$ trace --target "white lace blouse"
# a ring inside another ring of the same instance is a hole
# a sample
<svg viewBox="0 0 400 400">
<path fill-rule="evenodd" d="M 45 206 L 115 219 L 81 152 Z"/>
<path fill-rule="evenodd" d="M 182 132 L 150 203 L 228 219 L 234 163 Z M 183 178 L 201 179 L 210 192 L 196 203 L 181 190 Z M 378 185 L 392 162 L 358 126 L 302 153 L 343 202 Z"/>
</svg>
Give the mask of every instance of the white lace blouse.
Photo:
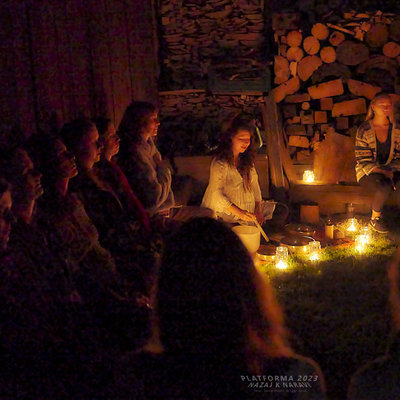
<svg viewBox="0 0 400 400">
<path fill-rule="evenodd" d="M 254 166 L 250 169 L 250 190 L 245 190 L 243 179 L 236 167 L 230 165 L 225 161 L 218 160 L 214 158 L 211 163 L 209 183 L 202 201 L 202 206 L 207 207 L 215 211 L 218 216 L 228 222 L 239 222 L 237 217 L 230 213 L 227 208 L 233 204 L 242 209 L 253 213 L 255 209 L 255 203 L 262 201 L 261 191 L 258 180 L 258 175 Z M 272 209 L 269 213 L 269 218 L 271 218 L 275 203 L 271 204 Z"/>
</svg>

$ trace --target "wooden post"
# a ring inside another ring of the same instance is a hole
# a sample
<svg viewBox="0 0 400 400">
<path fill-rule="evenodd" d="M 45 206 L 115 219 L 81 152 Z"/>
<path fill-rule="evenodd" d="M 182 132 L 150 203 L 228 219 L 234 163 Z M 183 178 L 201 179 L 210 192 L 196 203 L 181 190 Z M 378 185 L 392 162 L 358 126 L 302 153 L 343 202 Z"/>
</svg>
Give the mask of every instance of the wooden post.
<svg viewBox="0 0 400 400">
<path fill-rule="evenodd" d="M 279 145 L 280 139 L 277 106 L 273 97 L 272 92 L 270 92 L 269 96 L 265 98 L 265 103 L 260 103 L 260 107 L 266 132 L 267 149 L 271 181 L 272 185 L 278 188 L 287 188 L 288 185 L 284 175 Z"/>
</svg>

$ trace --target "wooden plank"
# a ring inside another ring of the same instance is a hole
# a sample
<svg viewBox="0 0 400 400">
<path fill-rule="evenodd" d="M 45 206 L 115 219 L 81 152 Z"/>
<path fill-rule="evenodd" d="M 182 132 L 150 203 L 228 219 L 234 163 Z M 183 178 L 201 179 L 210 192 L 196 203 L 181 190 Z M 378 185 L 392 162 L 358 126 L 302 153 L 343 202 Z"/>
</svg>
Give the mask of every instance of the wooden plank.
<svg viewBox="0 0 400 400">
<path fill-rule="evenodd" d="M 304 125 L 314 124 L 315 123 L 314 118 L 314 113 L 311 109 L 310 111 L 301 111 L 300 116 L 301 120 L 301 124 Z"/>
<path fill-rule="evenodd" d="M 370 84 L 355 80 L 352 79 L 348 79 L 347 82 L 348 87 L 350 92 L 355 95 L 358 96 L 362 96 L 372 100 L 374 96 L 378 93 L 382 91 L 382 89 L 381 88 Z"/>
<path fill-rule="evenodd" d="M 299 94 L 289 95 L 285 97 L 285 102 L 288 103 L 301 103 L 305 101 L 309 101 L 310 99 L 310 95 L 307 93 L 297 93 Z"/>
<path fill-rule="evenodd" d="M 363 114 L 367 112 L 366 102 L 364 98 L 359 98 L 354 100 L 344 101 L 339 103 L 335 103 L 332 110 L 332 116 L 335 117 L 347 116 L 354 115 Z"/>
<path fill-rule="evenodd" d="M 325 98 L 321 98 L 320 101 L 320 106 L 321 110 L 332 110 L 333 106 L 333 99 L 331 97 L 327 97 Z"/>
<path fill-rule="evenodd" d="M 286 82 L 273 89 L 271 92 L 273 95 L 276 103 L 278 103 L 281 101 L 288 95 L 294 94 L 299 88 L 300 86 L 300 82 L 298 77 L 293 77 Z"/>
<path fill-rule="evenodd" d="M 325 111 L 315 111 L 314 114 L 315 123 L 327 123 L 327 112 Z"/>
<path fill-rule="evenodd" d="M 278 188 L 284 188 L 288 186 L 283 172 L 282 160 L 281 160 L 279 144 L 280 139 L 279 132 L 277 106 L 273 99 L 272 94 L 271 94 L 265 99 L 264 103 L 259 104 L 263 119 L 263 123 L 266 131 L 267 148 L 270 174 L 272 185 Z"/>
<path fill-rule="evenodd" d="M 320 99 L 326 97 L 330 97 L 339 95 L 343 94 L 344 90 L 343 86 L 342 79 L 335 80 L 319 84 L 308 88 L 308 92 L 313 99 Z"/>
<path fill-rule="evenodd" d="M 286 134 L 290 136 L 291 135 L 299 136 L 302 135 L 306 136 L 306 130 L 304 125 L 294 124 L 290 125 L 289 124 L 286 128 Z"/>
<path fill-rule="evenodd" d="M 296 136 L 292 135 L 294 136 L 290 136 L 289 141 L 289 146 L 292 146 L 304 148 L 308 149 L 309 147 L 309 141 L 307 137 L 303 136 Z"/>
</svg>

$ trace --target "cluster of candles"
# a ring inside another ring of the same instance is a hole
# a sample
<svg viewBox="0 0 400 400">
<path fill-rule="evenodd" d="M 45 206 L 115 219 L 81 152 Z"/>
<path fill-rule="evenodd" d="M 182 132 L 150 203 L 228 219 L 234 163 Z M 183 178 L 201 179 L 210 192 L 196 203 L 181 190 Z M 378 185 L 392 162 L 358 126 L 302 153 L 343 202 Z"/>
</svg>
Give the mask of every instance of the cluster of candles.
<svg viewBox="0 0 400 400">
<path fill-rule="evenodd" d="M 364 252 L 367 246 L 367 245 L 371 243 L 371 233 L 369 227 L 365 226 L 366 227 L 361 228 L 359 232 L 355 237 L 355 251 L 360 254 Z M 304 255 L 308 260 L 313 261 L 318 261 L 320 257 L 321 249 L 321 245 L 319 241 L 311 241 L 309 244 L 303 247 L 304 251 Z M 284 246 L 278 246 L 276 250 L 275 260 L 277 269 L 284 270 L 288 268 L 288 260 L 289 256 L 288 247 Z M 353 219 L 355 221 L 350 221 L 348 230 L 353 232 L 358 230 L 358 224 L 354 217 Z M 355 228 L 353 231 L 353 226 Z"/>
<path fill-rule="evenodd" d="M 359 225 L 359 224 L 356 218 L 350 218 L 348 224 L 347 231 L 354 234 L 354 233 L 358 232 L 359 233 L 355 235 L 355 250 L 359 253 L 360 253 L 364 252 L 367 245 L 370 244 L 371 240 L 371 234 L 370 230 L 368 226 L 362 227 L 360 230 Z"/>
<path fill-rule="evenodd" d="M 304 255 L 311 261 L 316 261 L 319 259 L 321 250 L 321 245 L 319 241 L 312 241 L 307 245 L 303 246 L 304 251 Z M 276 268 L 282 270 L 288 268 L 288 258 L 289 256 L 288 251 L 288 247 L 284 246 L 280 246 L 276 248 L 276 254 L 275 258 L 276 262 Z"/>
</svg>

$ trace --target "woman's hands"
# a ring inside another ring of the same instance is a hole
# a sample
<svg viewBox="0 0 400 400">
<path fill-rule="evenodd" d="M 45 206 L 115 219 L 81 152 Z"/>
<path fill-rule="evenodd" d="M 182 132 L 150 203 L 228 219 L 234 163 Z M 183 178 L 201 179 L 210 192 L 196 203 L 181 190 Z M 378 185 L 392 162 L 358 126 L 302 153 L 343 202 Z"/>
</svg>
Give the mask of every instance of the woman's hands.
<svg viewBox="0 0 400 400">
<path fill-rule="evenodd" d="M 253 222 L 258 219 L 257 218 L 256 215 L 252 213 L 242 209 L 233 204 L 231 204 L 231 206 L 227 208 L 227 212 L 228 211 L 236 216 L 240 219 L 247 222 Z"/>
<path fill-rule="evenodd" d="M 248 222 L 253 222 L 258 219 L 257 218 L 256 215 L 247 211 L 243 210 L 241 210 L 239 217 L 241 219 Z"/>
</svg>

